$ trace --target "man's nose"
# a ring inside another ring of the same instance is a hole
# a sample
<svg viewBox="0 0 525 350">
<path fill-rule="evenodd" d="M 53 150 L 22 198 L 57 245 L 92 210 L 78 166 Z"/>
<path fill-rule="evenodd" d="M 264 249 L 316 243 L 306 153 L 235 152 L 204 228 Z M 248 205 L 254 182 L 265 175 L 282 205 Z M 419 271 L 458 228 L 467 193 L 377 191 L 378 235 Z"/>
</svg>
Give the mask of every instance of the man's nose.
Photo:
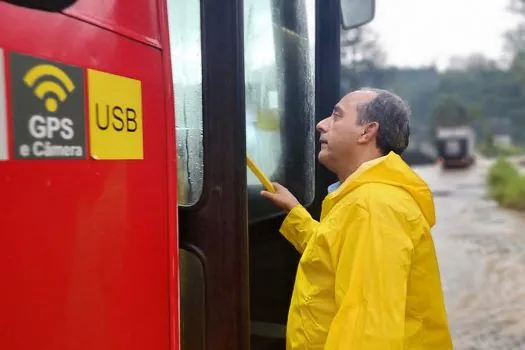
<svg viewBox="0 0 525 350">
<path fill-rule="evenodd" d="M 319 122 L 316 126 L 317 131 L 321 133 L 325 133 L 327 130 L 327 121 L 331 118 L 329 117 L 326 118 Z"/>
</svg>

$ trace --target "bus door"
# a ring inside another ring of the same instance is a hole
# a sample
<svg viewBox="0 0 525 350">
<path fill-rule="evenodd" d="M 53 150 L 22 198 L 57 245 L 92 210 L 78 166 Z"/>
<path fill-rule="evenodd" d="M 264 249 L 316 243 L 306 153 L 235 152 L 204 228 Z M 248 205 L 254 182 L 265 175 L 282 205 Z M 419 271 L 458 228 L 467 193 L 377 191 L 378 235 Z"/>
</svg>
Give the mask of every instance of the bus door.
<svg viewBox="0 0 525 350">
<path fill-rule="evenodd" d="M 246 192 L 243 52 L 242 29 L 242 0 L 164 0 L 169 31 L 176 124 L 178 177 L 179 231 L 180 244 L 181 348 L 186 349 L 249 349 L 248 250 Z"/>
<path fill-rule="evenodd" d="M 253 0 L 235 1 L 191 0 L 181 1 L 167 0 L 175 99 L 179 186 L 181 309 L 181 343 L 183 349 L 284 349 L 285 324 L 299 254 L 277 233 L 284 214 L 258 195 L 263 186 L 246 168 L 245 156 L 249 155 L 270 178 L 287 186 L 303 204 L 318 214 L 322 197 L 330 180 L 316 165 L 316 150 L 315 123 L 330 113 L 339 96 L 339 33 L 341 29 L 341 1 L 307 0 Z M 361 15 L 343 19 L 351 27 L 363 24 L 356 21 Z M 374 1 L 347 1 L 364 7 Z"/>
</svg>

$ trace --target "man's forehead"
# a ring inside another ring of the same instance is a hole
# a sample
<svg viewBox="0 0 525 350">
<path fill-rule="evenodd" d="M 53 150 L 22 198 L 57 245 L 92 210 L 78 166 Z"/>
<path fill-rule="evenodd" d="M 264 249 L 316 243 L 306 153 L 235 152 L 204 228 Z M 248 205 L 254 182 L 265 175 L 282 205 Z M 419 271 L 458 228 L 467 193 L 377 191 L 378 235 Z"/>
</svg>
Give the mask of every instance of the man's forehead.
<svg viewBox="0 0 525 350">
<path fill-rule="evenodd" d="M 334 111 L 339 112 L 353 108 L 355 108 L 358 103 L 368 103 L 377 96 L 377 93 L 373 91 L 368 91 L 360 90 L 349 93 L 342 98 L 334 107 Z"/>
<path fill-rule="evenodd" d="M 349 93 L 342 98 L 338 104 L 339 105 L 341 105 L 341 107 L 353 105 L 360 103 L 367 103 L 369 102 L 377 96 L 377 92 L 373 91 L 369 91 L 359 90 L 360 91 L 356 91 Z"/>
</svg>

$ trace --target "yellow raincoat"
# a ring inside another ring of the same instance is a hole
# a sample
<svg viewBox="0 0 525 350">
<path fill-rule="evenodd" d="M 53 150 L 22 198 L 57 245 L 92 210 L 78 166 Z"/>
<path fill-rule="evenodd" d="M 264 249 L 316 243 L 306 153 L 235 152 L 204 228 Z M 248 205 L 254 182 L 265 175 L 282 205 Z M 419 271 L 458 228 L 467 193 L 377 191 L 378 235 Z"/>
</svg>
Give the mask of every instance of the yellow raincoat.
<svg viewBox="0 0 525 350">
<path fill-rule="evenodd" d="M 302 254 L 298 269 L 288 318 L 287 335 L 287 350 L 391 350 L 395 349 L 448 350 L 453 348 L 448 325 L 435 249 L 430 230 L 435 223 L 434 205 L 431 193 L 427 186 L 397 154 L 391 153 L 384 157 L 365 163 L 338 188 L 324 199 L 320 223 L 315 221 L 302 206 L 297 206 L 288 215 L 281 228 L 281 232 Z"/>
</svg>

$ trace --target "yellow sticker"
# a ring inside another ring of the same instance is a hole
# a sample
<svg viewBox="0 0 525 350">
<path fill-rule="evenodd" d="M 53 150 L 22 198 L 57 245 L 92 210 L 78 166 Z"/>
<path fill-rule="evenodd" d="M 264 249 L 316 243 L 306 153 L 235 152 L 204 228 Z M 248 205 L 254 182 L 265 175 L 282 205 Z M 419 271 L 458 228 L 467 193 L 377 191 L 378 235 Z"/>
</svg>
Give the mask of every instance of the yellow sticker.
<svg viewBox="0 0 525 350">
<path fill-rule="evenodd" d="M 141 81 L 95 70 L 88 69 L 89 116 L 91 156 L 95 159 L 143 159 L 143 123 Z"/>
</svg>

